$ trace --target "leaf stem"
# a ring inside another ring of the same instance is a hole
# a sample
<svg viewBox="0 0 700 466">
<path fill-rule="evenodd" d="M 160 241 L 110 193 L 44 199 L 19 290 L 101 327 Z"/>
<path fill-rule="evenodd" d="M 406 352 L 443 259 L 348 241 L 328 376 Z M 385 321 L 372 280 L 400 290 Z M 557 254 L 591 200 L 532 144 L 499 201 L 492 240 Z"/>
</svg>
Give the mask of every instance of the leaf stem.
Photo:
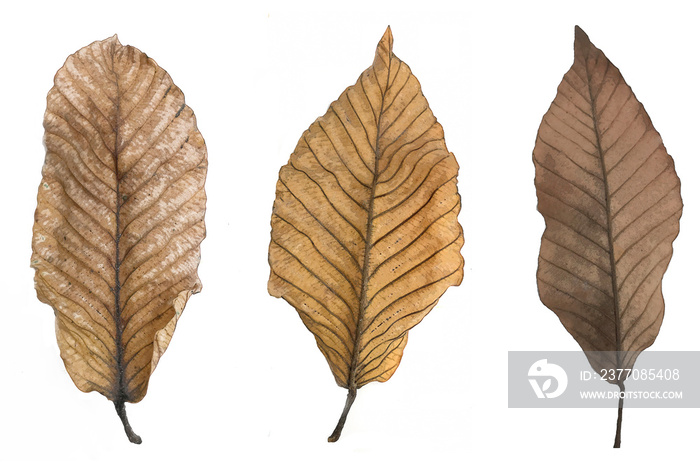
<svg viewBox="0 0 700 466">
<path fill-rule="evenodd" d="M 122 422 L 124 426 L 125 432 L 130 442 L 136 444 L 142 444 L 142 439 L 132 429 L 129 423 L 126 412 L 125 407 L 125 401 L 122 399 L 114 402 L 115 407 L 118 415 Z"/>
<path fill-rule="evenodd" d="M 620 448 L 621 440 L 621 431 L 622 421 L 623 405 L 625 389 L 624 382 L 619 383 L 620 392 L 620 396 L 618 406 L 618 413 L 616 433 L 614 444 L 613 448 Z"/>
<path fill-rule="evenodd" d="M 330 437 L 328 437 L 328 442 L 336 442 L 339 438 L 342 432 L 349 411 L 356 397 L 357 391 L 356 387 L 349 387 L 348 393 L 345 406 L 337 425 Z"/>
</svg>

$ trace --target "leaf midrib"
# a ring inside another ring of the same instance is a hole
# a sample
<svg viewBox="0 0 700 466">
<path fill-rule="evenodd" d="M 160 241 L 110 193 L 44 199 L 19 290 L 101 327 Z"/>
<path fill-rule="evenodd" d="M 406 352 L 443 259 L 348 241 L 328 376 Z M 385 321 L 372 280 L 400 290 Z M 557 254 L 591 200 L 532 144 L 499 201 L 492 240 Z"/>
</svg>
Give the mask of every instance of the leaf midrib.
<svg viewBox="0 0 700 466">
<path fill-rule="evenodd" d="M 122 403 L 129 399 L 126 388 L 124 360 L 123 335 L 124 329 L 122 324 L 122 320 L 120 268 L 121 263 L 120 254 L 120 241 L 121 237 L 120 212 L 122 205 L 121 198 L 119 169 L 118 158 L 119 160 L 120 118 L 120 108 L 121 92 L 119 86 L 119 77 L 115 70 L 114 56 L 116 52 L 112 44 L 110 57 L 116 86 L 115 119 L 114 132 L 115 130 L 115 139 L 113 157 L 114 163 L 115 183 L 116 187 L 115 192 L 116 199 L 115 208 L 115 284 L 114 288 L 115 306 L 114 318 L 115 322 L 115 333 L 117 380 L 117 385 L 115 388 L 114 398 L 115 403 Z"/>
<path fill-rule="evenodd" d="M 591 84 L 591 76 L 588 65 L 588 55 L 585 59 L 586 82 L 589 94 L 591 104 L 593 128 L 596 139 L 596 149 L 599 155 L 601 163 L 602 181 L 604 187 L 605 199 L 605 210 L 607 221 L 607 234 L 609 247 L 610 273 L 612 284 L 615 333 L 615 340 L 616 362 L 617 368 L 621 368 L 622 362 L 620 358 L 621 346 L 621 336 L 619 315 L 620 311 L 620 303 L 619 292 L 617 284 L 617 276 L 614 249 L 614 240 L 612 232 L 612 228 L 611 201 L 605 161 L 605 157 L 600 138 L 600 132 L 598 126 L 598 117 L 595 99 Z"/>
<path fill-rule="evenodd" d="M 373 228 L 375 200 L 376 190 L 380 173 L 378 169 L 378 163 L 380 156 L 379 144 L 381 133 L 380 132 L 382 120 L 385 111 L 384 107 L 385 97 L 389 90 L 389 81 L 391 72 L 392 52 L 389 46 L 387 70 L 387 78 L 384 92 L 381 93 L 381 99 L 379 115 L 376 123 L 377 131 L 374 148 L 374 161 L 373 178 L 370 188 L 369 204 L 367 210 L 367 220 L 365 238 L 364 258 L 362 268 L 361 291 L 359 303 L 359 308 L 353 353 L 349 374 L 348 387 L 351 392 L 357 391 L 357 372 L 359 367 L 360 345 L 360 337 L 366 310 L 369 304 L 368 295 L 370 272 L 369 262 L 371 249 L 373 248 Z"/>
</svg>

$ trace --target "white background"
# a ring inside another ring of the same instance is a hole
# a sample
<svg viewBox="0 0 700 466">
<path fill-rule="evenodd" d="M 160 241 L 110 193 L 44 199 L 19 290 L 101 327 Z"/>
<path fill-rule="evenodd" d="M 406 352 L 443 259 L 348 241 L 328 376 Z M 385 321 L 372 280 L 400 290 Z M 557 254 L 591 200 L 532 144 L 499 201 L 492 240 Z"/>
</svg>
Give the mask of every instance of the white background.
<svg viewBox="0 0 700 466">
<path fill-rule="evenodd" d="M 13 2 L 4 3 L 0 28 L 0 115 L 2 167 L 0 355 L 0 462 L 61 464 L 381 464 L 486 464 L 508 460 L 517 464 L 666 463 L 695 454 L 700 412 L 692 409 L 626 409 L 621 450 L 612 451 L 616 414 L 614 409 L 520 410 L 507 408 L 507 350 L 576 350 L 579 346 L 537 297 L 535 274 L 543 220 L 537 211 L 531 155 L 538 126 L 573 58 L 574 25 L 579 24 L 619 68 L 645 106 L 677 165 L 685 207 L 675 253 L 663 283 L 667 314 L 653 350 L 699 350 L 700 315 L 696 297 L 699 228 L 698 79 L 700 75 L 696 10 L 687 2 L 359 2 L 262 2 L 246 5 L 205 2 Z M 172 75 L 195 113 L 209 152 L 207 229 L 199 272 L 205 289 L 190 300 L 171 345 L 152 377 L 147 398 L 126 408 L 133 427 L 144 439 L 143 445 L 129 445 L 111 402 L 96 393 L 84 394 L 74 387 L 59 358 L 51 309 L 36 299 L 29 265 L 31 230 L 44 153 L 42 119 L 53 76 L 71 52 L 115 33 L 153 58 Z M 433 312 L 411 333 L 401 366 L 390 381 L 361 389 L 339 443 L 326 443 L 345 401 L 313 339 L 289 304 L 267 296 L 269 223 L 277 175 L 304 130 L 372 63 L 375 46 L 390 23 L 395 37 L 394 52 L 413 69 L 460 165 L 459 187 L 463 200 L 465 275 L 462 287 L 449 289 Z"/>
</svg>

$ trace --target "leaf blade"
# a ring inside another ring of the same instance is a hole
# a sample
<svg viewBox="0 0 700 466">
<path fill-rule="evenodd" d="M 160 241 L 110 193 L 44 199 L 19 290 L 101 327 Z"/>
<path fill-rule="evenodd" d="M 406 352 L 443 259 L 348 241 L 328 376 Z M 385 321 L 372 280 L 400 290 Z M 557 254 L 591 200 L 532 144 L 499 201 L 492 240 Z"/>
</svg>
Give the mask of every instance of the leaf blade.
<svg viewBox="0 0 700 466">
<path fill-rule="evenodd" d="M 641 344 L 629 345 L 623 334 L 635 330 L 628 317 L 644 315 L 645 305 L 657 310 L 664 305 L 653 300 L 670 257 L 671 244 L 677 233 L 681 206 L 679 183 L 673 164 L 648 116 L 617 69 L 581 30 L 577 27 L 574 64 L 561 83 L 555 100 L 543 119 L 533 154 L 540 210 L 547 222 L 542 244 L 538 277 L 541 298 L 548 307 L 560 308 L 575 315 L 592 315 L 598 331 L 605 336 L 605 342 L 584 341 L 591 333 L 585 331 L 577 339 L 584 350 L 619 351 L 641 351 L 653 342 L 658 325 L 648 328 Z M 564 325 L 570 332 L 578 326 L 561 312 Z M 638 242 L 646 240 L 654 249 L 645 255 Z M 654 285 L 650 294 L 647 286 L 652 281 Z M 553 289 L 570 297 L 557 296 Z M 583 312 L 583 306 L 595 312 Z M 587 286 L 587 293 L 577 291 Z M 574 300 L 581 306 L 571 305 Z"/>
</svg>

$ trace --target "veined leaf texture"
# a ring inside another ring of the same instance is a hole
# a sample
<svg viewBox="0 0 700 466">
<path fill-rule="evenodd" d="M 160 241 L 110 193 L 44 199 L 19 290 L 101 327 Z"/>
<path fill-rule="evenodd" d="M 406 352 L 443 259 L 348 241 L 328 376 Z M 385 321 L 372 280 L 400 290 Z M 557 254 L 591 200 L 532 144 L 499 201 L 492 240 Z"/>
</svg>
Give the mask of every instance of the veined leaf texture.
<svg viewBox="0 0 700 466">
<path fill-rule="evenodd" d="M 539 210 L 545 218 L 546 228 L 542 238 L 537 275 L 538 288 L 542 302 L 557 314 L 563 325 L 582 347 L 595 370 L 632 368 L 639 353 L 651 345 L 658 334 L 665 313 L 661 282 L 672 255 L 672 243 L 678 234 L 682 207 L 680 184 L 674 165 L 647 113 L 617 69 L 580 28 L 576 27 L 573 66 L 565 75 L 552 104 L 542 120 L 533 154 Z M 619 402 L 617 433 L 614 446 L 619 448 L 622 411 L 622 397 Z M 624 375 L 615 383 L 624 391 Z"/>
<path fill-rule="evenodd" d="M 460 284 L 463 275 L 462 230 L 456 218 L 461 206 L 457 185 L 458 164 L 453 154 L 447 150 L 441 125 L 437 122 L 410 68 L 393 54 L 393 37 L 389 27 L 378 45 L 373 64 L 303 134 L 287 165 L 281 167 L 271 222 L 269 294 L 284 298 L 296 309 L 326 359 L 338 385 L 348 389 L 347 403 L 330 441 L 338 440 L 357 389 L 373 381 L 386 382 L 398 368 L 409 332 L 431 310 L 448 287 Z"/>
<path fill-rule="evenodd" d="M 207 151 L 192 111 L 185 103 L 183 94 L 157 62 L 132 46 L 121 46 L 116 36 L 93 43 L 70 56 L 57 74 L 48 97 L 44 120 L 46 153 L 34 222 L 31 265 L 35 270 L 35 285 L 38 298 L 53 307 L 56 319 L 56 335 L 65 367 L 78 388 L 86 392 L 95 390 L 114 402 L 130 441 L 140 444 L 141 438 L 133 432 L 126 417 L 124 402 L 138 402 L 145 396 L 150 377 L 172 337 L 177 322 L 190 296 L 202 290 L 197 270 L 200 259 L 200 244 L 205 235 L 205 181 L 207 169 Z"/>
</svg>

